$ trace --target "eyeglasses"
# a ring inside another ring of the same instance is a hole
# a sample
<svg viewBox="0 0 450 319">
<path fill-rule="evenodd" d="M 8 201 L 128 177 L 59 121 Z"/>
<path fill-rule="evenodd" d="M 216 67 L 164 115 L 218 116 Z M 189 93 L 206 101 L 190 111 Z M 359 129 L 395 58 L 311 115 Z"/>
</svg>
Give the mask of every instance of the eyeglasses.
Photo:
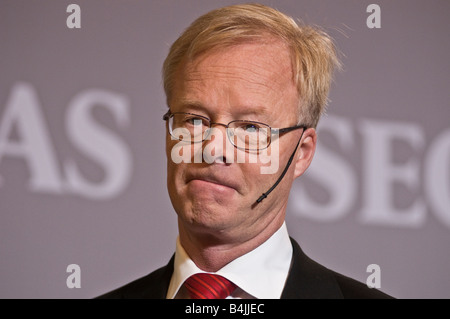
<svg viewBox="0 0 450 319">
<path fill-rule="evenodd" d="M 169 110 L 163 117 L 163 120 L 168 121 L 168 126 L 169 134 L 175 139 L 189 143 L 194 143 L 203 142 L 208 139 L 214 125 L 220 125 L 225 127 L 228 138 L 232 145 L 239 149 L 247 151 L 259 151 L 268 148 L 272 140 L 272 135 L 280 135 L 298 129 L 305 129 L 308 127 L 302 124 L 284 128 L 272 128 L 266 124 L 254 121 L 242 120 L 236 120 L 232 121 L 227 124 L 217 123 L 213 122 L 207 117 L 191 113 L 177 112 L 173 113 Z"/>
</svg>

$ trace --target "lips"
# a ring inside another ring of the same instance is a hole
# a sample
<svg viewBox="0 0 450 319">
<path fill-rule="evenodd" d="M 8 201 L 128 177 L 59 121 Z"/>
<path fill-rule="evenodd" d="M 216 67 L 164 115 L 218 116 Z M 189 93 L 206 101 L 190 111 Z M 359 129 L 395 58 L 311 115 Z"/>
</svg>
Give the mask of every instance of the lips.
<svg viewBox="0 0 450 319">
<path fill-rule="evenodd" d="M 234 189 L 234 190 L 238 191 L 239 187 L 238 183 L 236 183 L 236 181 L 231 180 L 230 177 L 226 177 L 221 174 L 220 175 L 216 173 L 197 173 L 195 174 L 190 174 L 187 179 L 187 183 L 192 182 L 190 181 L 198 180 L 207 182 Z"/>
</svg>

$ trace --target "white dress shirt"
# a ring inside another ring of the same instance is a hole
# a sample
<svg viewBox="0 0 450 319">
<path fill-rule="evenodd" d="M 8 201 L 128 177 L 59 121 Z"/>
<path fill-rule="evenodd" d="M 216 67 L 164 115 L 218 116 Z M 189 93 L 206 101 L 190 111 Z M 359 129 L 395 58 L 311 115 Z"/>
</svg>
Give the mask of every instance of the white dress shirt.
<svg viewBox="0 0 450 319">
<path fill-rule="evenodd" d="M 292 257 L 292 247 L 285 223 L 268 240 L 253 250 L 229 263 L 215 273 L 224 277 L 236 284 L 238 287 L 229 298 L 248 299 L 254 298 L 261 299 L 280 299 L 288 275 Z M 188 293 L 183 285 L 186 279 L 195 273 L 205 273 L 195 265 L 181 245 L 178 237 L 176 243 L 176 248 L 174 264 L 174 272 L 171 279 L 167 295 L 167 299 L 189 299 Z"/>
</svg>

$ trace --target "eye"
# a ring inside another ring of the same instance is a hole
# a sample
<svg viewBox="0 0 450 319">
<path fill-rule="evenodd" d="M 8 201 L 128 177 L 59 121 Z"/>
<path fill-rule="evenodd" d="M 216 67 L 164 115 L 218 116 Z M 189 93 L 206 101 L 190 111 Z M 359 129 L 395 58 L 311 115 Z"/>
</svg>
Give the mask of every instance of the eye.
<svg viewBox="0 0 450 319">
<path fill-rule="evenodd" d="M 257 124 L 251 123 L 244 123 L 241 127 L 243 130 L 249 133 L 253 133 L 257 132 L 260 128 Z"/>
<path fill-rule="evenodd" d="M 189 116 L 185 118 L 185 123 L 194 126 L 204 126 L 202 125 L 208 126 L 208 125 L 207 121 L 203 118 L 195 116 Z"/>
</svg>

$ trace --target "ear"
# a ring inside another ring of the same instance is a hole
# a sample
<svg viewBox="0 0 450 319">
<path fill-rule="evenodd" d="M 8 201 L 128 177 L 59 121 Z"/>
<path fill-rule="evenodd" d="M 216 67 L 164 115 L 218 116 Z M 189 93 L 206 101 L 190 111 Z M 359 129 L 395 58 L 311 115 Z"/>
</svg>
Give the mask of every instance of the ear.
<svg viewBox="0 0 450 319">
<path fill-rule="evenodd" d="M 294 178 L 296 178 L 300 176 L 304 173 L 311 163 L 315 153 L 317 138 L 316 130 L 313 128 L 309 128 L 304 131 L 297 153 L 295 165 Z"/>
</svg>

